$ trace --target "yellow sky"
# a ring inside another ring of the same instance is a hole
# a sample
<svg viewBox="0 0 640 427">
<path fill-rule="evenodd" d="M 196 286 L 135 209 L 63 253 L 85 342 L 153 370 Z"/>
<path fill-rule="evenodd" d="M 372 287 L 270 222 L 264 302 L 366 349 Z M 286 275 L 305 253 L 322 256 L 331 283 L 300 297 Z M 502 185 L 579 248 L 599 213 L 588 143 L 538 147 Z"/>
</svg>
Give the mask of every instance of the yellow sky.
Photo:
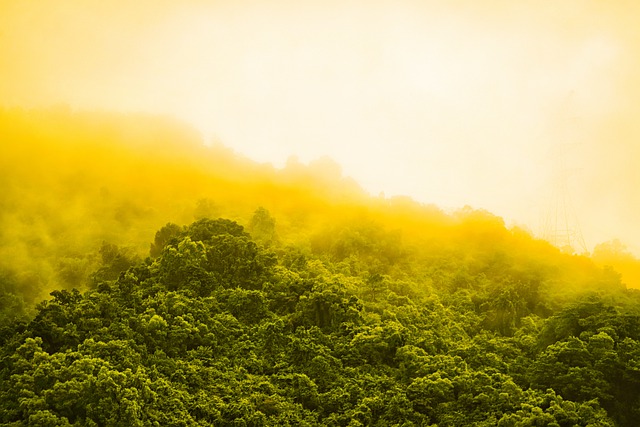
<svg viewBox="0 0 640 427">
<path fill-rule="evenodd" d="M 65 103 L 77 108 L 171 113 L 195 125 L 209 141 L 214 138 L 255 160 L 283 165 L 291 154 L 306 162 L 327 154 L 373 194 L 407 194 L 420 201 L 447 207 L 473 206 L 486 209 L 538 232 L 547 213 L 555 209 L 552 194 L 559 184 L 553 173 L 561 152 L 565 152 L 568 190 L 588 246 L 617 237 L 640 254 L 639 193 L 640 126 L 636 117 L 640 95 L 640 7 L 633 1 L 345 1 L 192 1 L 0 0 L 0 105 L 29 107 Z"/>
</svg>

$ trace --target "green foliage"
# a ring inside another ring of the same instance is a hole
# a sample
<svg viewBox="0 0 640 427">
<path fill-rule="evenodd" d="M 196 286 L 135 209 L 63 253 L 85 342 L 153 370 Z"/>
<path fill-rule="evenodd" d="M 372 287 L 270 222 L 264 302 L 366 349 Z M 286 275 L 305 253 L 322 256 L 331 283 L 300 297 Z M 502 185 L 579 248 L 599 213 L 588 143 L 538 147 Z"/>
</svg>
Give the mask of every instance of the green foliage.
<svg viewBox="0 0 640 427">
<path fill-rule="evenodd" d="M 99 250 L 99 254 L 101 259 L 101 266 L 92 276 L 92 281 L 94 285 L 104 281 L 112 281 L 118 278 L 119 274 L 135 264 L 137 261 L 135 255 L 128 253 L 128 251 L 113 244 L 104 242 Z"/>
<path fill-rule="evenodd" d="M 19 290 L 18 282 L 12 274 L 0 271 L 0 328 L 4 327 L 17 320 L 26 318 L 27 312 L 27 306 L 25 303 L 23 295 Z"/>
<path fill-rule="evenodd" d="M 331 261 L 294 246 L 269 248 L 255 243 L 239 224 L 228 220 L 203 218 L 185 229 L 168 224 L 156 234 L 157 257 L 139 262 L 114 278 L 103 271 L 90 291 L 60 290 L 40 305 L 29 324 L 6 318 L 0 357 L 0 423 L 7 425 L 196 425 L 461 426 L 633 426 L 640 413 L 640 325 L 638 296 L 634 293 L 579 297 L 544 319 L 534 313 L 545 296 L 537 290 L 544 279 L 519 272 L 504 261 L 469 261 L 459 285 L 433 286 L 429 276 L 399 276 L 390 269 L 345 269 L 339 260 Z M 115 264 L 124 257 L 118 247 L 104 245 L 103 265 Z"/>
<path fill-rule="evenodd" d="M 155 236 L 154 241 L 151 245 L 150 250 L 150 256 L 154 258 L 158 257 L 162 252 L 165 247 L 181 234 L 182 230 L 180 226 L 172 223 L 168 223 L 156 232 Z"/>
</svg>

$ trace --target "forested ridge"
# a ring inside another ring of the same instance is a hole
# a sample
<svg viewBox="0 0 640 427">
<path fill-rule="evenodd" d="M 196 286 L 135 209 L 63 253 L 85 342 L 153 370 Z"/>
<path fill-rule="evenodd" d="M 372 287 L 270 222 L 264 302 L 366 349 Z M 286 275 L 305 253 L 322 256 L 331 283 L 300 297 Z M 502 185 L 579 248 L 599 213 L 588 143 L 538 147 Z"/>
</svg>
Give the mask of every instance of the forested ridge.
<svg viewBox="0 0 640 427">
<path fill-rule="evenodd" d="M 599 266 L 590 257 L 565 253 L 517 228 L 508 228 L 496 215 L 468 207 L 449 213 L 402 198 L 369 197 L 327 160 L 306 167 L 292 160 L 283 171 L 250 162 L 221 147 L 205 148 L 190 130 L 166 119 L 71 113 L 65 109 L 45 112 L 3 111 L 0 118 L 2 157 L 0 300 L 0 421 L 3 425 L 80 426 L 189 425 L 476 426 L 635 426 L 640 418 L 640 294 L 612 268 Z"/>
</svg>

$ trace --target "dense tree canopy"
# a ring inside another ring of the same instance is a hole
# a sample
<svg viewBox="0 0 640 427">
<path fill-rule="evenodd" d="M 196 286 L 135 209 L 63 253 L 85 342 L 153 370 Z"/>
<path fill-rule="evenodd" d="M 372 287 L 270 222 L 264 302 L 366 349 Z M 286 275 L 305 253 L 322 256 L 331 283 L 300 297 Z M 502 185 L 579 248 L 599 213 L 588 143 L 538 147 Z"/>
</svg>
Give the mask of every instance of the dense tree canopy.
<svg viewBox="0 0 640 427">
<path fill-rule="evenodd" d="M 380 241 L 354 230 L 337 234 L 338 239 L 359 234 L 358 244 L 336 252 L 334 243 L 316 251 L 255 242 L 242 226 L 230 220 L 202 219 L 184 228 L 168 224 L 157 233 L 150 257 L 124 269 L 115 279 L 103 274 L 88 291 L 60 290 L 39 305 L 30 322 L 12 321 L 3 329 L 0 378 L 0 420 L 4 425 L 91 426 L 132 425 L 201 425 L 468 426 L 632 426 L 640 415 L 640 300 L 636 293 L 619 288 L 585 293 L 558 308 L 537 290 L 553 274 L 530 277 L 523 267 L 497 260 L 498 254 L 464 262 L 454 257 L 447 261 L 457 267 L 445 269 L 442 259 L 423 270 L 413 265 L 414 274 L 398 275 L 389 264 L 403 261 L 376 250 L 360 250 Z M 385 267 L 374 273 L 368 267 L 374 258 Z"/>
</svg>

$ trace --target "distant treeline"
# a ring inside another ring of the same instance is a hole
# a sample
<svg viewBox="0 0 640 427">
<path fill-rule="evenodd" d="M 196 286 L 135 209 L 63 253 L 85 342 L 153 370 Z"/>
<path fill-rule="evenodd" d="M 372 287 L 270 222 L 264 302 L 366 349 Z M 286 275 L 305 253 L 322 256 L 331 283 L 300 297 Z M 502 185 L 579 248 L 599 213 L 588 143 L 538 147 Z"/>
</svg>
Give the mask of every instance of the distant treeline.
<svg viewBox="0 0 640 427">
<path fill-rule="evenodd" d="M 199 134 L 185 125 L 170 118 L 137 114 L 129 115 L 100 112 L 74 112 L 64 106 L 45 110 L 0 110 L 0 283 L 0 299 L 19 313 L 47 296 L 54 289 L 86 288 L 91 282 L 91 275 L 107 261 L 114 248 L 119 249 L 121 266 L 113 272 L 149 255 L 149 242 L 155 231 L 168 221 L 183 225 L 200 218 L 225 216 L 248 226 L 252 214 L 259 205 L 267 209 L 278 219 L 277 230 L 280 242 L 324 248 L 337 229 L 353 224 L 382 233 L 392 233 L 404 252 L 410 251 L 414 257 L 429 258 L 454 249 L 460 238 L 465 245 L 490 243 L 511 245 L 520 239 L 525 247 L 514 249 L 529 251 L 536 245 L 539 256 L 555 256 L 555 250 L 541 243 L 535 243 L 520 230 L 507 231 L 499 218 L 483 213 L 489 220 L 470 225 L 466 219 L 473 210 L 466 208 L 454 214 L 446 214 L 433 205 L 422 205 L 402 196 L 389 199 L 368 196 L 354 181 L 342 176 L 339 166 L 325 158 L 304 166 L 292 158 L 283 170 L 253 162 L 220 145 L 205 146 Z M 640 263 L 617 242 L 598 246 L 593 257 L 602 265 L 611 265 L 624 274 L 624 283 L 640 288 Z"/>
</svg>

